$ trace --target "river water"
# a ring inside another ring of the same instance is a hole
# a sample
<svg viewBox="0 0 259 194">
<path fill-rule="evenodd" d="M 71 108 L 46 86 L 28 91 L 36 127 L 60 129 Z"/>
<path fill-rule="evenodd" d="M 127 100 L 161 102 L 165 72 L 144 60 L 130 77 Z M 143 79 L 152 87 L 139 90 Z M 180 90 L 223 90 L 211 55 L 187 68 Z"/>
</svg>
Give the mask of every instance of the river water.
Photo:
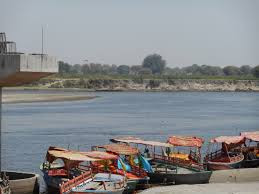
<svg viewBox="0 0 259 194">
<path fill-rule="evenodd" d="M 93 145 L 108 143 L 111 137 L 122 135 L 130 135 L 139 137 L 149 140 L 153 140 L 166 141 L 167 137 L 173 134 L 192 135 L 204 137 L 206 140 L 212 137 L 222 135 L 236 135 L 241 131 L 251 131 L 259 129 L 259 93 L 226 92 L 137 92 L 106 92 L 102 93 L 90 93 L 90 95 L 98 95 L 99 97 L 92 100 L 68 102 L 9 104 L 3 105 L 3 159 L 2 163 L 4 169 L 26 171 L 40 173 L 39 168 L 41 162 L 43 162 L 46 151 L 50 145 L 55 146 L 69 147 L 72 149 L 89 149 Z"/>
</svg>

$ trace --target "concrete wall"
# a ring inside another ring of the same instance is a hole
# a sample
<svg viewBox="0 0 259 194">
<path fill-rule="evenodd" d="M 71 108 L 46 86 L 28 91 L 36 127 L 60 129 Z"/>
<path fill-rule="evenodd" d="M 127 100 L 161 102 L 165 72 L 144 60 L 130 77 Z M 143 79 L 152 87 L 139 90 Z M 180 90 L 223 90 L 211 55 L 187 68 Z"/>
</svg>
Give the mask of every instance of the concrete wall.
<svg viewBox="0 0 259 194">
<path fill-rule="evenodd" d="M 57 61 L 56 57 L 49 56 L 43 55 L 44 56 L 38 55 L 21 55 L 20 58 L 20 72 L 45 72 L 58 73 L 58 68 Z"/>
<path fill-rule="evenodd" d="M 18 72 L 20 69 L 20 55 L 1 55 L 0 53 L 0 79 L 1 79 L 10 75 L 14 73 L 14 72 Z"/>
<path fill-rule="evenodd" d="M 56 57 L 49 56 L 45 55 L 37 55 L 15 54 L 0 54 L 0 87 L 9 86 L 15 86 L 30 83 L 39 79 L 43 77 L 45 77 L 51 74 L 58 73 L 58 66 Z"/>
</svg>

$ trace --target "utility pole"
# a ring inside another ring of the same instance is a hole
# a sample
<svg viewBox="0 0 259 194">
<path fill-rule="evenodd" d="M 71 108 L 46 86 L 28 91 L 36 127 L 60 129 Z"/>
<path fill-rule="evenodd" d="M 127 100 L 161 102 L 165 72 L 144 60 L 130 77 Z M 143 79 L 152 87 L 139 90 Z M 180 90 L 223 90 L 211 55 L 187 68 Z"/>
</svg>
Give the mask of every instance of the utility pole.
<svg viewBox="0 0 259 194">
<path fill-rule="evenodd" d="M 0 178 L 2 178 L 2 87 L 0 87 Z"/>
<path fill-rule="evenodd" d="M 41 40 L 42 47 L 41 50 L 41 68 L 42 70 L 43 57 L 44 47 L 43 43 L 44 45 L 44 30 L 42 25 L 42 28 L 41 37 L 42 35 Z"/>
</svg>

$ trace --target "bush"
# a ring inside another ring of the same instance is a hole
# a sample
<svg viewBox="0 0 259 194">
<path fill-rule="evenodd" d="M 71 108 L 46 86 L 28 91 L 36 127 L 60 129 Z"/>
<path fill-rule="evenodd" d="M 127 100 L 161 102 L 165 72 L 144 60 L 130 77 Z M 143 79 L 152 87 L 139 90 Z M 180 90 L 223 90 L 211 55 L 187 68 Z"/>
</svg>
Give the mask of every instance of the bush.
<svg viewBox="0 0 259 194">
<path fill-rule="evenodd" d="M 151 89 L 156 88 L 158 88 L 160 85 L 160 80 L 150 80 L 149 83 L 149 85 Z"/>
<path fill-rule="evenodd" d="M 254 66 L 253 73 L 256 78 L 259 78 L 259 65 L 255 67 Z"/>
</svg>

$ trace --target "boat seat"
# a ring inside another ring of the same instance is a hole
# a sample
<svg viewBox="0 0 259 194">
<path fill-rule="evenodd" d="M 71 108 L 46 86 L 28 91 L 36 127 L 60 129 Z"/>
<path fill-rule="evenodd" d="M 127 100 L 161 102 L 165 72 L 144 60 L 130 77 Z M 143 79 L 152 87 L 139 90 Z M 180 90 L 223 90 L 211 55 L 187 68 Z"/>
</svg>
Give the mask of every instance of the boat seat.
<svg viewBox="0 0 259 194">
<path fill-rule="evenodd" d="M 90 190 L 96 190 L 101 189 L 99 188 L 103 185 L 102 184 L 101 182 L 90 182 L 88 183 L 84 185 L 83 184 L 83 189 Z"/>
<path fill-rule="evenodd" d="M 67 170 L 63 169 L 51 169 L 48 171 L 48 175 L 51 176 L 67 176 L 68 175 Z"/>
<path fill-rule="evenodd" d="M 189 155 L 184 153 L 172 153 L 171 152 L 170 157 L 175 158 L 176 158 L 188 161 L 190 160 L 189 157 Z"/>
</svg>

